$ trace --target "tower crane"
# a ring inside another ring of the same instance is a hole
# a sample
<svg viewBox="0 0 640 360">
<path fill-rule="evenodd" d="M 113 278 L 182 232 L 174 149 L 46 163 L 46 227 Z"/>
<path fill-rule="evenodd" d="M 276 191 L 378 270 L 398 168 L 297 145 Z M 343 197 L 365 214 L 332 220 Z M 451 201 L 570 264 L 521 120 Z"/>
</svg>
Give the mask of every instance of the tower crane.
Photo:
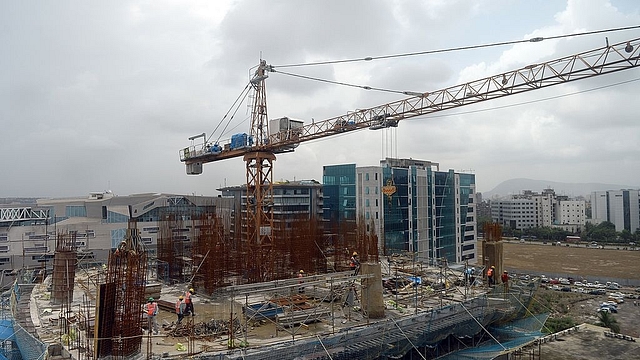
<svg viewBox="0 0 640 360">
<path fill-rule="evenodd" d="M 273 225 L 273 164 L 277 154 L 294 151 L 300 143 L 366 128 L 374 130 L 395 127 L 402 120 L 565 83 L 634 68 L 639 65 L 640 37 L 627 41 L 552 60 L 434 91 L 413 94 L 408 98 L 365 109 L 361 109 L 310 124 L 284 117 L 268 121 L 265 82 L 270 72 L 278 71 L 262 59 L 250 82 L 255 92 L 253 103 L 250 135 L 239 134 L 232 136 L 230 144 L 207 144 L 205 134 L 194 136 L 191 140 L 202 137 L 205 143 L 180 149 L 180 160 L 185 163 L 187 174 L 194 175 L 201 174 L 203 164 L 242 156 L 246 164 L 247 194 L 247 239 L 257 268 L 262 273 L 268 269 L 269 254 L 273 245 L 272 229 Z"/>
</svg>

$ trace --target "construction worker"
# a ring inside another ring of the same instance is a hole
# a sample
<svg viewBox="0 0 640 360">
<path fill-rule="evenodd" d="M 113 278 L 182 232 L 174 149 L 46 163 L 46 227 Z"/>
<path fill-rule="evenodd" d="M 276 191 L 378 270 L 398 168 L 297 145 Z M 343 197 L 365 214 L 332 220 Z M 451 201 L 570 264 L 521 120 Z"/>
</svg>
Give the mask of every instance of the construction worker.
<svg viewBox="0 0 640 360">
<path fill-rule="evenodd" d="M 195 311 L 194 309 L 192 297 L 194 293 L 194 290 L 195 289 L 191 288 L 185 292 L 184 298 L 185 306 L 185 310 L 184 315 L 188 315 L 190 312 L 191 316 L 195 316 Z"/>
<path fill-rule="evenodd" d="M 155 301 L 153 297 L 150 297 L 147 302 L 146 307 L 146 311 L 148 323 L 148 330 L 149 332 L 153 331 L 154 335 L 158 335 L 158 327 L 156 319 L 156 316 L 158 312 L 158 305 Z"/>
<path fill-rule="evenodd" d="M 304 282 L 303 278 L 304 276 L 304 270 L 301 269 L 298 274 L 297 276 L 299 280 L 299 285 L 298 292 L 300 293 L 304 293 L 304 288 L 302 285 Z"/>
<path fill-rule="evenodd" d="M 501 280 L 504 285 L 504 288 L 505 294 L 509 292 L 508 291 L 509 283 L 508 285 L 509 279 L 508 271 L 504 270 L 502 275 L 501 276 Z"/>
<path fill-rule="evenodd" d="M 491 286 L 495 285 L 494 274 L 495 276 L 495 266 L 492 265 L 487 271 L 487 273 L 488 285 Z"/>
<path fill-rule="evenodd" d="M 180 295 L 175 305 L 175 309 L 177 316 L 177 324 L 180 324 L 184 317 L 184 313 L 185 311 L 186 305 L 184 301 L 184 296 Z"/>
<path fill-rule="evenodd" d="M 350 267 L 353 272 L 353 276 L 358 275 L 360 264 L 358 257 L 358 253 L 354 251 L 351 258 L 350 259 Z"/>
</svg>

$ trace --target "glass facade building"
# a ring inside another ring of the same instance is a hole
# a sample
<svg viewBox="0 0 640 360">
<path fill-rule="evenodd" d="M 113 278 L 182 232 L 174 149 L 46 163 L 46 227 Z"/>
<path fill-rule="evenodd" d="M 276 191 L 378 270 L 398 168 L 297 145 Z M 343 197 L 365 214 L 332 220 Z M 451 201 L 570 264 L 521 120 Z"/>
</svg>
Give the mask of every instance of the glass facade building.
<svg viewBox="0 0 640 360">
<path fill-rule="evenodd" d="M 325 199 L 324 220 L 338 222 L 346 220 L 353 221 L 357 218 L 364 219 L 367 223 L 367 231 L 374 231 L 380 238 L 379 248 L 383 256 L 398 253 L 415 253 L 418 260 L 429 261 L 444 259 L 452 263 L 468 260 L 474 264 L 477 260 L 477 235 L 475 209 L 475 175 L 448 171 L 438 171 L 436 163 L 410 159 L 384 159 L 379 166 L 357 167 L 353 164 L 325 166 L 323 184 Z M 372 221 L 376 225 L 373 230 L 369 225 Z"/>
<path fill-rule="evenodd" d="M 323 166 L 323 193 L 324 197 L 323 214 L 325 220 L 333 223 L 334 225 L 339 226 L 342 221 L 355 222 L 356 218 L 356 164 L 345 164 L 343 165 Z"/>
</svg>

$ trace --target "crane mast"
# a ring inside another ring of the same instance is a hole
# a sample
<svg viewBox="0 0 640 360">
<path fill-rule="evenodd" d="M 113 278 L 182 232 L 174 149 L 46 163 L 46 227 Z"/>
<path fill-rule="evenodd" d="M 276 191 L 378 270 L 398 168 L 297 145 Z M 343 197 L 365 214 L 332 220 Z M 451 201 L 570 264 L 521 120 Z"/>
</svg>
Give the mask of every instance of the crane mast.
<svg viewBox="0 0 640 360">
<path fill-rule="evenodd" d="M 276 158 L 274 154 L 266 145 L 268 130 L 268 123 L 265 81 L 268 76 L 266 72 L 269 67 L 263 59 L 250 82 L 255 91 L 255 95 L 252 110 L 251 138 L 256 140 L 256 150 L 245 153 L 243 158 L 246 164 L 246 214 L 244 227 L 247 232 L 247 238 L 249 262 L 253 267 L 248 274 L 249 280 L 253 282 L 265 281 L 271 278 L 273 241 L 272 231 L 273 227 L 273 163 Z"/>
<path fill-rule="evenodd" d="M 639 38 L 540 63 L 439 90 L 417 94 L 405 99 L 365 109 L 359 109 L 339 116 L 309 124 L 287 118 L 275 119 L 277 127 L 270 129 L 267 110 L 265 81 L 269 73 L 278 71 L 262 59 L 250 83 L 255 92 L 252 113 L 251 134 L 235 134 L 225 146 L 207 144 L 205 133 L 189 138 L 193 140 L 202 137 L 204 142 L 198 146 L 194 145 L 180 150 L 180 160 L 186 164 L 187 174 L 202 174 L 202 164 L 242 156 L 246 164 L 246 230 L 249 256 L 248 263 L 254 267 L 249 275 L 249 281 L 261 281 L 269 279 L 274 267 L 273 210 L 273 163 L 276 158 L 275 154 L 293 151 L 300 143 L 366 128 L 374 130 L 397 126 L 399 121 L 525 92 L 638 67 L 640 50 Z"/>
</svg>

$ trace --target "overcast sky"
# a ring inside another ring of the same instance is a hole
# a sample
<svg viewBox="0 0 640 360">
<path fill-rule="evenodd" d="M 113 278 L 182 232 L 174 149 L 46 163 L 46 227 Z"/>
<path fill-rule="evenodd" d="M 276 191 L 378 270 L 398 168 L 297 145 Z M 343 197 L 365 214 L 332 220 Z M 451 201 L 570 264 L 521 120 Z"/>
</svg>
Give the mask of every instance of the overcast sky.
<svg viewBox="0 0 640 360">
<path fill-rule="evenodd" d="M 426 51 L 640 25 L 640 3 L 632 0 L 581 0 L 559 1 L 508 0 L 451 0 L 195 1 L 2 1 L 0 11 L 0 197 L 51 197 L 86 196 L 89 192 L 110 190 L 119 196 L 147 192 L 217 195 L 216 188 L 246 183 L 245 165 L 240 157 L 206 164 L 202 176 L 188 176 L 177 152 L 190 144 L 188 137 L 205 132 L 209 137 L 240 94 L 261 57 L 274 66 Z M 640 71 L 635 69 L 486 102 L 402 122 L 396 131 L 360 131 L 302 144 L 294 153 L 278 155 L 273 171 L 275 180 L 322 179 L 322 166 L 352 162 L 360 166 L 377 165 L 382 157 L 416 158 L 440 163 L 440 169 L 475 173 L 478 191 L 488 191 L 504 180 L 519 178 L 581 183 L 596 182 L 638 186 L 640 182 L 640 123 L 637 105 L 640 82 L 619 83 L 640 79 Z M 601 47 L 607 38 L 612 43 L 640 37 L 640 30 L 624 31 L 523 44 L 345 64 L 282 69 L 288 72 L 359 85 L 405 91 L 432 91 L 532 64 Z M 362 90 L 272 73 L 266 83 L 269 119 L 288 116 L 308 123 L 401 99 L 400 95 Z M 245 100 L 224 133 L 213 137 L 228 140 L 233 133 L 250 132 L 250 102 Z M 586 92 L 609 84 L 614 86 Z"/>
</svg>

